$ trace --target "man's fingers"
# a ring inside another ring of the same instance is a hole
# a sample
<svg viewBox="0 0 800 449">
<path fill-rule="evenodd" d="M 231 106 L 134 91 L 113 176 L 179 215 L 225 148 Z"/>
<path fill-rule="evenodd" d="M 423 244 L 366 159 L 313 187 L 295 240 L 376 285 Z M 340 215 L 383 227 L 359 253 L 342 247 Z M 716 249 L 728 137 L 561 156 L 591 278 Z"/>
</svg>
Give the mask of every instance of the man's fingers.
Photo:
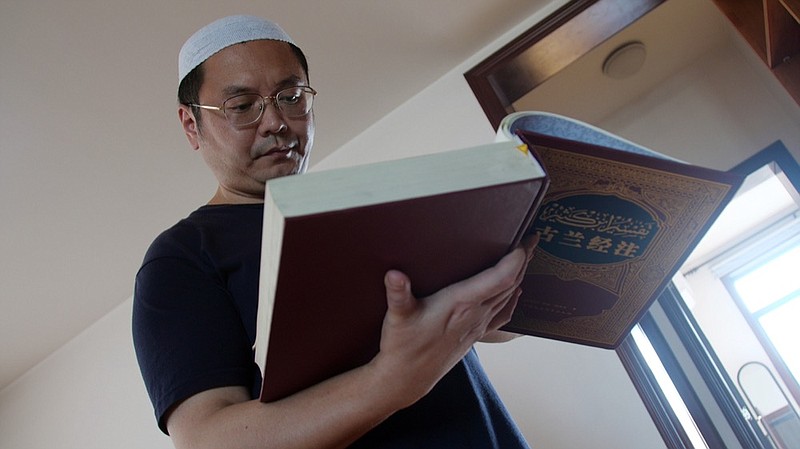
<svg viewBox="0 0 800 449">
<path fill-rule="evenodd" d="M 491 303 L 516 288 L 521 278 L 519 273 L 524 272 L 524 267 L 527 263 L 527 253 L 522 249 L 518 248 L 504 257 L 493 267 L 487 269 L 464 281 L 452 285 L 448 288 L 453 296 L 460 297 L 470 297 L 488 299 Z"/>
<path fill-rule="evenodd" d="M 489 331 L 498 329 L 510 321 L 521 294 L 521 289 L 517 288 L 514 291 L 505 303 L 501 303 L 503 307 L 498 307 L 490 323 L 487 327 Z"/>
<path fill-rule="evenodd" d="M 387 303 L 387 307 L 392 314 L 406 316 L 411 314 L 415 310 L 416 300 L 411 292 L 410 279 L 403 273 L 396 270 L 390 270 L 385 274 L 384 281 L 386 291 Z"/>
</svg>

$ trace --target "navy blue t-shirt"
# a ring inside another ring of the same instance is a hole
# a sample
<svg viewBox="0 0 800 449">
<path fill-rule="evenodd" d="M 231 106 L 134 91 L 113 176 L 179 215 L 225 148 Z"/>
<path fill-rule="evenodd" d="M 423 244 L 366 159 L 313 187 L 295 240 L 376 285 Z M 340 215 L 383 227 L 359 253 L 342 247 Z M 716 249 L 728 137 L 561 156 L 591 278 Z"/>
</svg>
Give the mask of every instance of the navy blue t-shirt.
<svg viewBox="0 0 800 449">
<path fill-rule="evenodd" d="M 204 206 L 160 235 L 149 248 L 136 278 L 133 308 L 133 337 L 139 365 L 161 429 L 166 432 L 164 416 L 171 406 L 199 392 L 222 386 L 245 386 L 251 389 L 252 398 L 258 397 L 261 379 L 252 348 L 255 338 L 255 330 L 263 214 L 263 205 L 242 205 Z M 412 406 L 396 413 L 355 443 L 352 447 L 377 448 L 528 448 L 488 380 L 473 350 L 440 381 L 429 394 Z"/>
</svg>

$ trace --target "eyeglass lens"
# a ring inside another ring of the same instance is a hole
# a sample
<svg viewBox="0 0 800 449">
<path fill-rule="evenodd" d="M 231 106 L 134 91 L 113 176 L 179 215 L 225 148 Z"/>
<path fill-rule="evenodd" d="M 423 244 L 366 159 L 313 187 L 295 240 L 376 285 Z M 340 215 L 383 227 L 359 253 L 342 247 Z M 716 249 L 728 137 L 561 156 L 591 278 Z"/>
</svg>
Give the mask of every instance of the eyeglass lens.
<svg viewBox="0 0 800 449">
<path fill-rule="evenodd" d="M 223 112 L 231 123 L 239 126 L 251 124 L 258 120 L 266 106 L 264 97 L 257 94 L 243 94 L 228 99 L 223 104 Z M 273 97 L 266 97 L 287 117 L 292 118 L 304 116 L 310 111 L 315 93 L 312 89 L 304 86 L 286 89 L 279 92 Z"/>
</svg>

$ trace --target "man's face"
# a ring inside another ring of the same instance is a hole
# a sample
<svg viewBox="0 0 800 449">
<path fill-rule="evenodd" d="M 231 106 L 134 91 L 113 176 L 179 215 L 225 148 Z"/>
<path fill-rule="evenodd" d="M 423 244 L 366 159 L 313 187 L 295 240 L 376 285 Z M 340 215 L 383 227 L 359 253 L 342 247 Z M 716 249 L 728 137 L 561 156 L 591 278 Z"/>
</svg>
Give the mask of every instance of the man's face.
<svg viewBox="0 0 800 449">
<path fill-rule="evenodd" d="M 219 182 L 220 189 L 229 200 L 249 202 L 262 200 L 267 179 L 299 173 L 306 169 L 314 135 L 313 112 L 298 118 L 288 118 L 275 108 L 274 103 L 267 102 L 262 118 L 251 125 L 239 128 L 232 126 L 221 112 L 204 110 L 202 114 L 202 125 L 198 127 L 194 115 L 188 107 L 182 105 L 179 114 L 186 134 L 193 147 L 199 151 Z M 237 94 L 252 93 L 269 96 L 289 87 L 308 84 L 307 76 L 296 56 L 288 44 L 269 40 L 259 40 L 234 45 L 223 49 L 203 63 L 204 74 L 199 96 L 199 104 L 219 106 L 227 99 Z"/>
</svg>

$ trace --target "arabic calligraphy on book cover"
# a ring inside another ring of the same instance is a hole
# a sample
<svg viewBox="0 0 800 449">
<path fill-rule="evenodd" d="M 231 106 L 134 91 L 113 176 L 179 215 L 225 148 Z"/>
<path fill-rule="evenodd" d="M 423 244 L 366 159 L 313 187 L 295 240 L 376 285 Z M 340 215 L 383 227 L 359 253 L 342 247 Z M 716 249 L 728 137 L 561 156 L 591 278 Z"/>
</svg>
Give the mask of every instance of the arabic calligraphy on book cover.
<svg viewBox="0 0 800 449">
<path fill-rule="evenodd" d="M 608 154 L 593 156 L 590 152 L 565 151 L 542 145 L 535 147 L 551 177 L 551 185 L 530 231 L 540 234 L 540 242 L 522 285 L 523 293 L 508 329 L 536 335 L 609 348 L 618 346 L 649 305 L 667 284 L 732 194 L 732 183 L 707 179 L 712 171 L 699 178 L 704 169 L 653 158 L 646 166 L 610 159 Z M 618 151 L 624 159 L 631 156 Z M 689 170 L 682 173 L 675 168 Z"/>
</svg>

